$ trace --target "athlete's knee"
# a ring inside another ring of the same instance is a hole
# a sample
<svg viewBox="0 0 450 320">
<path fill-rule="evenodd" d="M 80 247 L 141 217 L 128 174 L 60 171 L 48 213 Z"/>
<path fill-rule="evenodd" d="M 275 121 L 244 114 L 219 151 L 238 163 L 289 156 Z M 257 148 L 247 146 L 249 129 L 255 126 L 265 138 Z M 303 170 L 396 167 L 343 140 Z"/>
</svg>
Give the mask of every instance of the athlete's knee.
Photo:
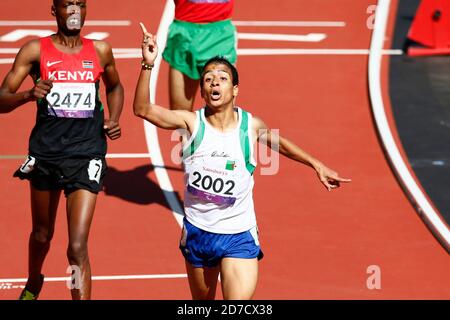
<svg viewBox="0 0 450 320">
<path fill-rule="evenodd" d="M 32 230 L 30 237 L 32 240 L 39 243 L 44 244 L 50 243 L 53 237 L 53 232 L 54 231 L 47 228 L 37 228 Z"/>
<path fill-rule="evenodd" d="M 71 243 L 70 241 L 67 251 L 67 256 L 70 262 L 72 262 L 76 264 L 80 264 L 85 261 L 88 257 L 88 254 L 87 243 L 83 241 L 72 241 Z"/>
<path fill-rule="evenodd" d="M 233 285 L 235 286 L 227 285 L 229 286 L 224 286 L 222 287 L 224 300 L 251 300 L 253 297 L 255 291 L 255 287 L 251 285 L 250 286 L 240 285 Z"/>
</svg>

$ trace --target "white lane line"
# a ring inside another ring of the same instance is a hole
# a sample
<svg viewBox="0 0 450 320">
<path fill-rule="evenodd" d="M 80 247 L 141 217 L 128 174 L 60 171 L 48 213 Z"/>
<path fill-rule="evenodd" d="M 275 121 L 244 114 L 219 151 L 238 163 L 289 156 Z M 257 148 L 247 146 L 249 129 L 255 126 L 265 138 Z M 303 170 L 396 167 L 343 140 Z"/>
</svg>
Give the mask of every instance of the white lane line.
<svg viewBox="0 0 450 320">
<path fill-rule="evenodd" d="M 16 29 L 2 36 L 0 36 L 0 42 L 16 42 L 24 38 L 29 37 L 45 37 L 50 35 L 54 33 L 54 31 L 53 30 L 49 30 L 27 29 Z"/>
<path fill-rule="evenodd" d="M 243 40 L 254 40 L 277 41 L 282 41 L 305 42 L 318 42 L 322 41 L 327 38 L 327 35 L 322 33 L 311 33 L 303 35 L 283 34 L 261 33 L 238 33 L 238 39 Z"/>
<path fill-rule="evenodd" d="M 269 27 L 345 27 L 346 23 L 342 21 L 233 21 L 234 26 L 246 26 Z M 16 20 L 12 21 L 4 20 L 0 20 L 0 27 L 3 26 L 56 26 L 56 22 L 53 20 Z M 127 20 L 87 20 L 84 26 L 131 26 L 131 21 Z"/>
<path fill-rule="evenodd" d="M 259 48 L 257 49 L 237 49 L 238 54 L 243 56 L 252 55 L 370 55 L 370 49 L 270 49 Z M 381 53 L 384 55 L 402 55 L 404 51 L 400 50 L 383 50 Z"/>
<path fill-rule="evenodd" d="M 0 48 L 0 54 L 17 54 L 19 52 L 19 48 Z"/>
<path fill-rule="evenodd" d="M 366 49 L 270 49 L 272 48 L 266 49 L 262 48 L 254 49 L 241 49 L 237 48 L 237 54 L 240 56 L 282 55 L 369 55 L 370 50 Z M 142 57 L 141 53 L 139 48 L 139 51 L 134 52 L 122 53 L 114 54 L 115 59 L 136 59 Z M 385 55 L 402 55 L 404 51 L 400 50 L 384 50 L 382 54 Z"/>
<path fill-rule="evenodd" d="M 114 54 L 114 58 L 117 59 L 131 59 L 142 58 L 142 56 L 141 52 L 137 52 L 135 53 L 130 53 Z"/>
<path fill-rule="evenodd" d="M 346 23 L 342 21 L 233 21 L 234 26 L 247 26 L 268 27 L 345 27 Z"/>
<path fill-rule="evenodd" d="M 110 33 L 106 32 L 93 32 L 91 33 L 90 33 L 85 36 L 87 39 L 98 40 L 103 40 L 109 37 Z"/>
<path fill-rule="evenodd" d="M 435 210 L 417 183 L 412 176 L 402 157 L 392 134 L 387 118 L 384 105 L 381 84 L 381 67 L 383 46 L 385 39 L 386 30 L 389 13 L 390 0 L 378 0 L 377 15 L 375 22 L 371 43 L 371 53 L 369 57 L 369 90 L 372 108 L 377 128 L 390 163 L 408 197 L 415 207 L 419 214 L 424 220 L 438 240 L 440 240 L 447 251 L 450 251 L 450 231 L 447 225 Z"/>
<path fill-rule="evenodd" d="M 151 275 L 128 275 L 106 276 L 92 276 L 92 280 L 102 281 L 109 280 L 132 280 L 155 279 L 169 279 L 186 278 L 188 274 L 155 274 Z M 9 279 L 0 279 L 0 283 L 26 283 L 28 278 L 11 278 Z M 71 277 L 47 277 L 43 280 L 46 282 L 63 282 L 71 280 Z"/>
<path fill-rule="evenodd" d="M 0 64 L 11 64 L 13 63 L 15 59 L 13 58 L 7 58 L 5 59 L 0 59 Z"/>
<path fill-rule="evenodd" d="M 10 32 L 0 37 L 0 42 L 16 42 L 22 39 L 29 37 L 45 37 L 50 35 L 55 32 L 52 30 L 48 30 L 26 29 L 17 29 Z M 86 35 L 85 37 L 89 39 L 102 40 L 106 39 L 110 34 L 106 32 L 93 32 Z"/>
<path fill-rule="evenodd" d="M 346 23 L 343 21 L 239 21 L 237 20 L 232 23 L 239 27 L 339 27 L 345 27 Z M 0 20 L 0 27 L 41 27 L 56 26 L 55 20 Z M 86 26 L 101 26 L 122 27 L 131 26 L 131 20 L 88 20 L 83 24 Z"/>
<path fill-rule="evenodd" d="M 158 135 L 156 127 L 149 122 L 144 120 L 145 135 L 146 137 L 148 148 L 156 176 L 161 189 L 172 211 L 172 213 L 178 224 L 181 228 L 184 215 L 184 211 L 175 193 L 166 169 L 164 163 L 159 144 Z M 157 33 L 157 41 L 159 48 L 164 48 L 166 43 L 169 26 L 173 20 L 175 7 L 173 0 L 167 0 Z M 150 83 L 150 88 L 152 103 L 155 103 L 157 81 L 162 58 L 161 52 L 158 56 L 154 66 Z"/>
<path fill-rule="evenodd" d="M 274 55 L 283 54 L 344 54 L 348 54 L 352 55 L 356 54 L 363 55 L 368 55 L 371 51 L 368 49 L 300 49 L 293 49 L 285 48 L 281 49 L 265 48 L 238 49 L 238 54 L 247 55 L 258 54 L 276 54 Z M 124 57 L 128 56 L 131 58 L 137 58 L 141 57 L 141 48 L 117 48 L 113 50 L 114 55 L 123 55 Z M 403 51 L 399 49 L 391 49 L 387 50 L 382 50 L 382 54 L 387 55 L 399 55 L 403 54 Z M 7 48 L 1 49 L 0 47 L 0 53 L 17 53 L 19 49 L 13 48 Z"/>
<path fill-rule="evenodd" d="M 55 20 L 10 20 L 12 21 L 4 20 L 0 20 L 0 27 L 5 26 L 56 26 Z M 84 25 L 87 26 L 130 26 L 132 21 L 128 20 L 87 20 Z"/>
</svg>

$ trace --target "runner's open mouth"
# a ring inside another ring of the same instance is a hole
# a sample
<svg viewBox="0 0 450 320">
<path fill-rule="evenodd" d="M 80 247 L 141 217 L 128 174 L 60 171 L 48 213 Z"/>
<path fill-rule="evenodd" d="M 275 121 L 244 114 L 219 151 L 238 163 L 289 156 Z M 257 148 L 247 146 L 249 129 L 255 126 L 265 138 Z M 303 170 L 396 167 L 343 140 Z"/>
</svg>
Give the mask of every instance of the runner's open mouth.
<svg viewBox="0 0 450 320">
<path fill-rule="evenodd" d="M 220 91 L 216 90 L 213 90 L 211 93 L 211 97 L 213 100 L 217 100 L 220 99 L 221 96 Z"/>
<path fill-rule="evenodd" d="M 69 28 L 80 28 L 81 26 L 81 18 L 79 14 L 74 14 L 73 16 L 69 17 L 68 21 L 67 19 L 67 24 Z"/>
</svg>

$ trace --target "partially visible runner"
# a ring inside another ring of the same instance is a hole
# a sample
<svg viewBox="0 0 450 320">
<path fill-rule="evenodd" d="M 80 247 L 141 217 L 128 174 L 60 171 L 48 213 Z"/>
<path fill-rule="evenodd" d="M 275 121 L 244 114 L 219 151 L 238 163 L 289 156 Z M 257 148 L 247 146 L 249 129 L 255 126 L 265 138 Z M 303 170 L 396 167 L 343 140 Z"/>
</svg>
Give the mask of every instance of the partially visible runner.
<svg viewBox="0 0 450 320">
<path fill-rule="evenodd" d="M 287 157 L 311 167 L 315 170 L 320 180 L 329 191 L 340 186 L 340 182 L 350 182 L 350 179 L 341 178 L 338 174 L 288 140 L 268 129 L 262 120 L 234 105 L 239 83 L 238 74 L 234 65 L 224 58 L 216 57 L 207 61 L 201 74 L 200 87 L 206 106 L 195 112 L 183 110 L 172 110 L 150 103 L 149 83 L 154 62 L 158 53 L 155 37 L 146 31 L 145 26 L 141 24 L 144 39 L 142 45 L 143 56 L 142 67 L 135 94 L 134 114 L 161 128 L 174 130 L 181 129 L 189 132 L 190 138 L 183 146 L 183 161 L 185 173 L 184 207 L 185 211 L 184 224 L 179 248 L 185 258 L 192 299 L 214 299 L 219 273 L 221 277 L 222 292 L 224 299 L 251 299 L 255 291 L 258 277 L 258 259 L 262 258 L 262 252 L 258 240 L 258 233 L 252 193 L 254 183 L 253 175 L 256 165 L 252 152 L 254 143 L 258 141 L 273 147 L 279 144 L 279 152 Z"/>
<path fill-rule="evenodd" d="M 175 18 L 170 27 L 166 47 L 163 53 L 163 58 L 170 64 L 169 75 L 169 90 L 170 106 L 172 110 L 188 110 L 192 111 L 196 94 L 199 87 L 200 74 L 205 62 L 211 57 L 220 55 L 225 57 L 234 64 L 236 60 L 236 48 L 237 44 L 236 29 L 231 21 L 234 4 L 234 0 L 175 0 Z"/>
<path fill-rule="evenodd" d="M 71 293 L 73 299 L 91 299 L 91 271 L 88 252 L 88 238 L 98 193 L 102 188 L 102 183 L 107 167 L 105 160 L 107 146 L 105 134 L 111 139 L 118 139 L 121 135 L 119 120 L 123 105 L 124 95 L 110 45 L 103 41 L 93 41 L 79 36 L 87 13 L 87 0 L 53 0 L 52 14 L 56 19 L 58 30 L 56 34 L 26 43 L 20 50 L 11 69 L 5 78 L 0 89 L 0 113 L 10 112 L 20 106 L 32 101 L 37 101 L 36 123 L 31 133 L 29 143 L 29 154 L 26 160 L 13 175 L 30 181 L 32 220 L 32 230 L 29 240 L 28 280 L 19 300 L 36 300 L 43 285 L 44 277 L 41 272 L 54 232 L 56 215 L 62 189 L 66 197 L 69 242 L 67 252 L 68 261 L 73 271 L 74 281 Z M 105 85 L 109 114 L 109 118 L 105 119 L 104 108 L 100 100 L 100 77 Z M 34 80 L 34 87 L 25 91 L 17 92 L 23 82 L 28 75 Z"/>
</svg>

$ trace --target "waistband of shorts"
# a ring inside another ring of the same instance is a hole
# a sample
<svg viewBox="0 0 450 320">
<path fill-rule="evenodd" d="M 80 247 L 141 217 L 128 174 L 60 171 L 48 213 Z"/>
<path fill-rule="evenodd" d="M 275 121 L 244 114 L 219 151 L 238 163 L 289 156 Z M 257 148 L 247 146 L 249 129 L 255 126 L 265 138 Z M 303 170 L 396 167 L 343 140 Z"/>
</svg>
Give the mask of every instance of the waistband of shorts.
<svg viewBox="0 0 450 320">
<path fill-rule="evenodd" d="M 214 22 L 197 23 L 180 20 L 174 19 L 173 22 L 174 24 L 189 26 L 197 28 L 208 28 L 221 27 L 229 25 L 232 25 L 232 21 L 231 19 L 227 19 Z"/>
<path fill-rule="evenodd" d="M 97 159 L 101 159 L 105 161 L 106 161 L 106 155 L 102 154 L 63 154 L 51 157 L 46 156 L 42 156 L 42 155 L 30 152 L 29 155 L 35 158 L 41 162 L 51 163 L 65 161 L 69 160 L 78 161 Z"/>
</svg>

